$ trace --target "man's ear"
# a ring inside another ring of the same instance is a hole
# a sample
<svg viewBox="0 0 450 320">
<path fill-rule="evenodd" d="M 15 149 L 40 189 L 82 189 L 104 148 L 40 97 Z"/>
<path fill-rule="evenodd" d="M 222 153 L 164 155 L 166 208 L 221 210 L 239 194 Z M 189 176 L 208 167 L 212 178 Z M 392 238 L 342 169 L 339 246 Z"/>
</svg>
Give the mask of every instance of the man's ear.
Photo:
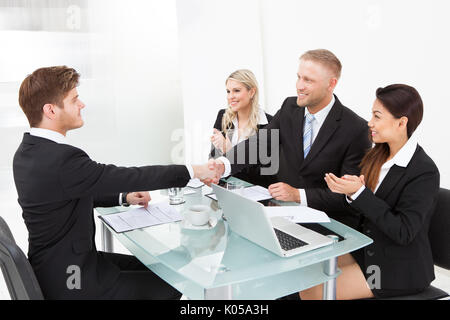
<svg viewBox="0 0 450 320">
<path fill-rule="evenodd" d="M 45 117 L 52 120 L 55 119 L 56 115 L 56 114 L 55 110 L 56 106 L 52 104 L 45 104 L 42 109 L 43 109 L 43 117 Z"/>
<path fill-rule="evenodd" d="M 330 77 L 329 84 L 329 88 L 331 91 L 335 91 L 334 90 L 337 84 L 338 80 L 337 78 L 333 77 L 331 79 Z"/>
</svg>

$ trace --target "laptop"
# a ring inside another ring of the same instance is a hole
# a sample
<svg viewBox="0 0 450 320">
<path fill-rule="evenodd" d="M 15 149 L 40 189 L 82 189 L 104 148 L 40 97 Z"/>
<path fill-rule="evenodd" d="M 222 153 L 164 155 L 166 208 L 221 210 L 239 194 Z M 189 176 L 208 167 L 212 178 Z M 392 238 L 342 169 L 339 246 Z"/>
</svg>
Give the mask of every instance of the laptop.
<svg viewBox="0 0 450 320">
<path fill-rule="evenodd" d="M 275 217 L 269 218 L 266 212 L 263 204 L 246 198 L 237 193 L 231 191 L 212 183 L 212 186 L 224 215 L 232 231 L 245 238 L 274 253 L 282 257 L 289 257 L 332 244 L 333 240 L 325 236 L 280 217 Z"/>
</svg>

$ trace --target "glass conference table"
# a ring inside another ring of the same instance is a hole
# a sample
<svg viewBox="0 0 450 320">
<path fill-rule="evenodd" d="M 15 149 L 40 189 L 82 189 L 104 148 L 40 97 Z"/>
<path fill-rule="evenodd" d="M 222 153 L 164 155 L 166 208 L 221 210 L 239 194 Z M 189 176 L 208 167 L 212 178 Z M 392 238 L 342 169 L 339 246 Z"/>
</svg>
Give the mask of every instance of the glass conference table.
<svg viewBox="0 0 450 320">
<path fill-rule="evenodd" d="M 336 299 L 336 278 L 340 273 L 337 267 L 337 257 L 373 243 L 371 239 L 349 227 L 332 219 L 330 223 L 319 224 L 341 236 L 341 241 L 328 246 L 288 258 L 283 258 L 241 237 L 230 230 L 226 221 L 222 220 L 222 211 L 218 206 L 218 202 L 204 195 L 213 191 L 210 187 L 204 186 L 196 190 L 196 194 L 184 195 L 185 203 L 173 207 L 182 212 L 194 204 L 202 204 L 210 206 L 217 223 L 213 228 L 205 230 L 195 230 L 183 228 L 182 222 L 178 222 L 154 226 L 116 234 L 107 224 L 102 222 L 102 234 L 103 250 L 112 252 L 112 235 L 151 270 L 190 299 L 274 299 L 306 289 L 324 282 L 324 299 Z M 98 214 L 107 214 L 123 211 L 124 207 L 96 208 Z M 161 196 L 159 192 L 151 192 L 152 201 L 168 201 L 168 196 Z"/>
</svg>

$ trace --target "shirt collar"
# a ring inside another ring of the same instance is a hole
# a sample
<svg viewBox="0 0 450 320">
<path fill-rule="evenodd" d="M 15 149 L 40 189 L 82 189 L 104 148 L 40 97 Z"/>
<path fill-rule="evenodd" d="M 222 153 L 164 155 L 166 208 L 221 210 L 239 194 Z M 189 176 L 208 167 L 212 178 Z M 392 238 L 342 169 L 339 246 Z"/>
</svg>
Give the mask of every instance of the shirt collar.
<svg viewBox="0 0 450 320">
<path fill-rule="evenodd" d="M 268 124 L 268 119 L 267 119 L 265 111 L 261 108 L 258 108 L 259 116 L 258 126 L 259 125 L 264 125 Z M 233 124 L 236 129 L 238 126 L 237 117 L 235 117 L 232 121 Z"/>
<path fill-rule="evenodd" d="M 399 166 L 403 167 L 407 167 L 407 166 L 411 160 L 416 150 L 417 146 L 417 140 L 415 136 L 414 137 L 414 133 L 408 140 L 405 145 L 401 148 L 393 158 L 393 163 Z"/>
<path fill-rule="evenodd" d="M 55 131 L 47 129 L 42 128 L 38 128 L 32 127 L 30 130 L 30 135 L 39 137 L 47 139 L 55 142 L 59 144 L 69 144 L 66 137 L 63 135 Z"/>
<path fill-rule="evenodd" d="M 330 111 L 335 102 L 335 99 L 334 94 L 329 104 L 324 108 L 318 112 L 314 114 L 314 117 L 320 125 L 322 125 Z M 305 116 L 310 113 L 308 109 L 309 108 L 305 108 Z"/>
<path fill-rule="evenodd" d="M 396 165 L 402 167 L 407 167 L 413 156 L 416 150 L 417 146 L 417 140 L 414 134 L 413 134 L 404 145 L 391 160 L 390 160 L 384 163 L 382 167 L 389 168 L 395 164 Z"/>
<path fill-rule="evenodd" d="M 268 124 L 268 122 L 265 111 L 261 108 L 259 108 L 259 120 L 258 125 L 264 125 Z"/>
</svg>

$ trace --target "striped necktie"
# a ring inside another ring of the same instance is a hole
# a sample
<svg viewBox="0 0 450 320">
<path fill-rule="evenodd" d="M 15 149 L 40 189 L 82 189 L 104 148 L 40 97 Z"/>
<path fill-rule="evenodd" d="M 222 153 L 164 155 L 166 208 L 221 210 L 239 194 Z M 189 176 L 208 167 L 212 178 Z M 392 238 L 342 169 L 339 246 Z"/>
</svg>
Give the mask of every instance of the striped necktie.
<svg viewBox="0 0 450 320">
<path fill-rule="evenodd" d="M 307 113 L 305 117 L 304 126 L 303 142 L 304 158 L 306 158 L 306 157 L 309 152 L 311 148 L 313 135 L 312 134 L 312 123 L 315 119 L 313 115 L 309 113 Z"/>
</svg>

